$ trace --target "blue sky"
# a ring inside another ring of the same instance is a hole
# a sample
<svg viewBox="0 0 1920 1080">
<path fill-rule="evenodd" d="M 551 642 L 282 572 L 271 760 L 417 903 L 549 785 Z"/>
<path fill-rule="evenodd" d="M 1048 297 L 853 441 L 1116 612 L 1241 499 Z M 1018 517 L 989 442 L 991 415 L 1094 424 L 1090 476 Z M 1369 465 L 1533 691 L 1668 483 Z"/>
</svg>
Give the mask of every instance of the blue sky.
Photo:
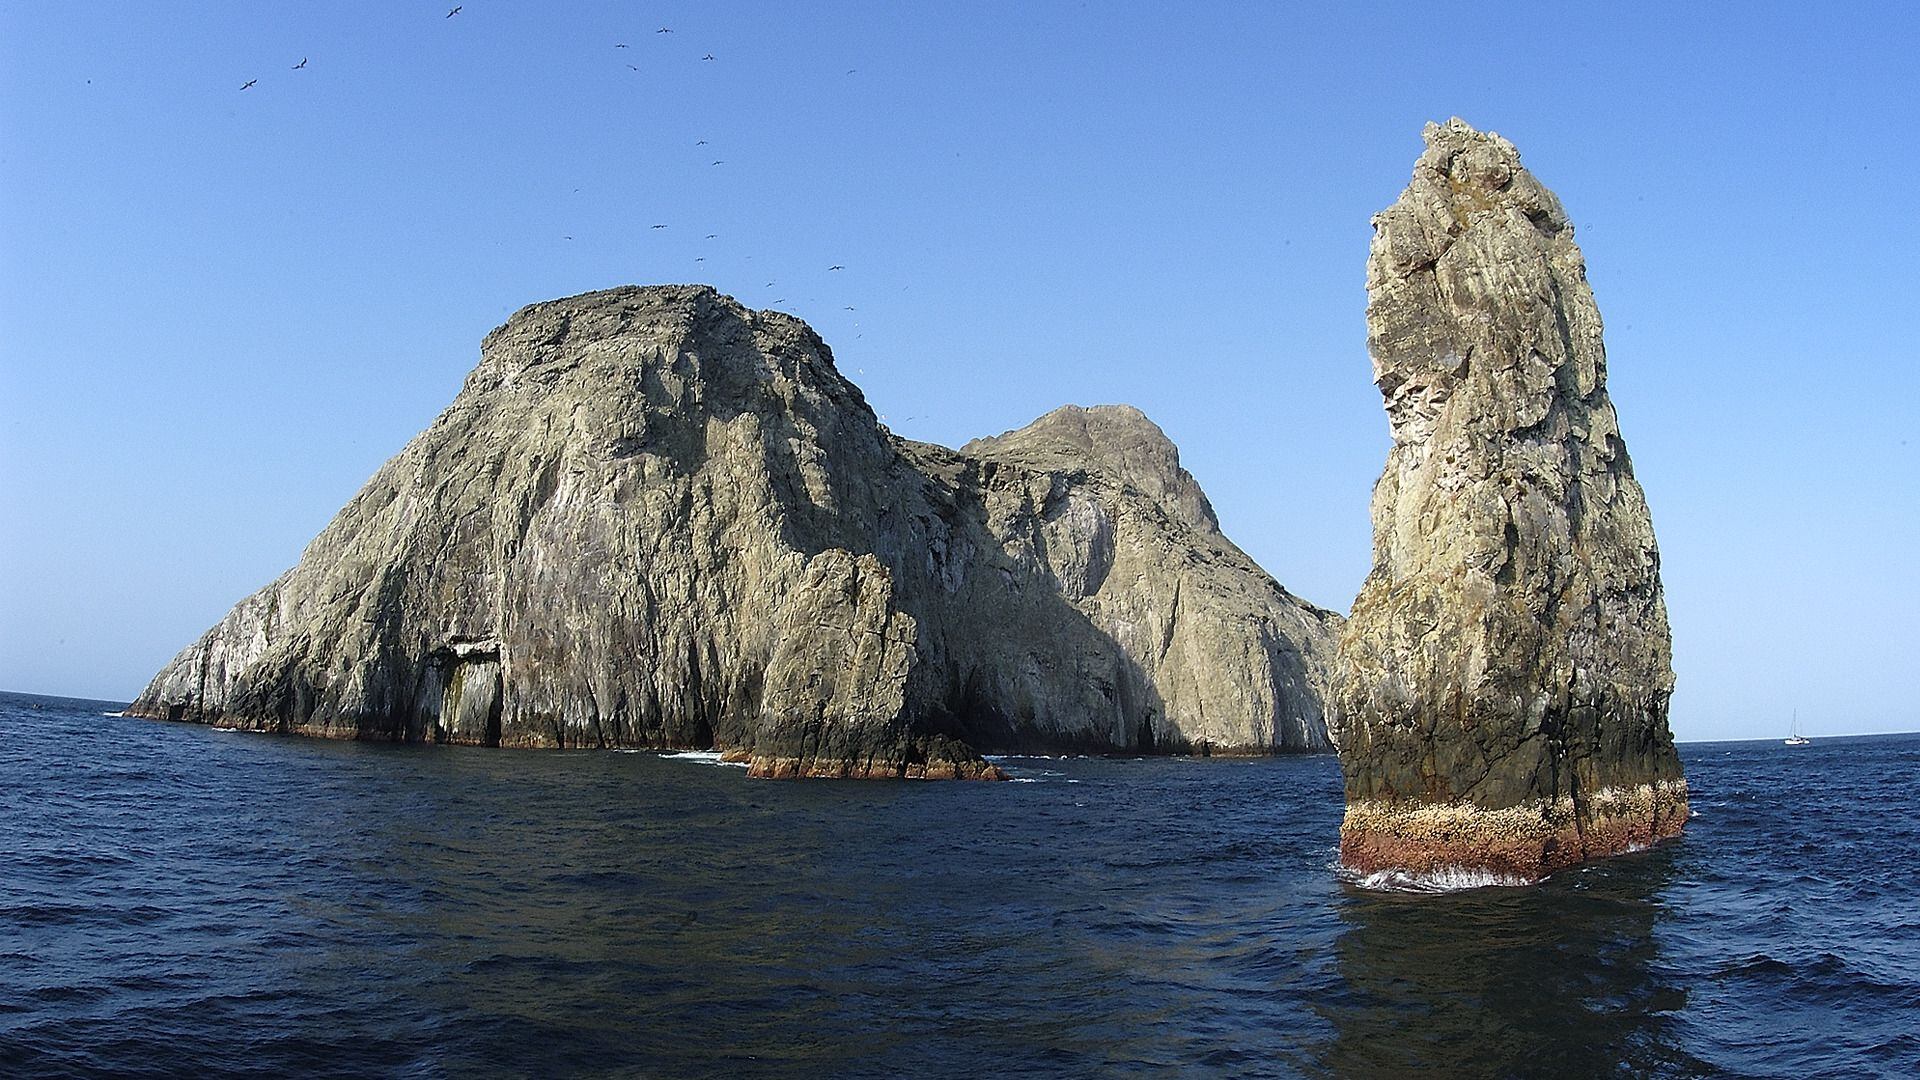
<svg viewBox="0 0 1920 1080">
<path fill-rule="evenodd" d="M 1167 428 L 1236 540 L 1295 593 L 1344 611 L 1369 567 L 1368 495 L 1388 442 L 1363 343 L 1368 220 L 1405 186 L 1425 122 L 1455 115 L 1508 136 L 1572 214 L 1607 328 L 1613 397 L 1661 539 L 1679 682 L 1671 719 L 1681 739 L 1779 736 L 1796 707 L 1809 734 L 1920 729 L 1904 676 L 1914 666 L 1920 509 L 1911 416 L 1920 388 L 1911 320 L 1917 281 L 1915 15 L 1903 5 L 1425 4 L 1318 11 L 1301 4 L 531 4 L 476 0 L 446 19 L 447 3 L 4 6 L 0 26 L 0 687 L 124 699 L 235 601 L 280 573 L 357 488 L 453 397 L 486 332 L 524 303 L 617 284 L 696 280 L 809 319 L 896 431 L 949 445 L 1016 426 L 1061 403 L 1132 402 Z"/>
</svg>

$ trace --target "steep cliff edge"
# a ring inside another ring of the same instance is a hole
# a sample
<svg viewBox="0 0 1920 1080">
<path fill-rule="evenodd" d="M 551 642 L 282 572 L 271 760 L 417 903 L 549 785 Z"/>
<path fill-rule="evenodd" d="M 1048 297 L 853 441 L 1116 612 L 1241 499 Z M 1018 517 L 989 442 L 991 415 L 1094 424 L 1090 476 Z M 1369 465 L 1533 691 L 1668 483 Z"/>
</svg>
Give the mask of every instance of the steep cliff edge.
<svg viewBox="0 0 1920 1080">
<path fill-rule="evenodd" d="M 1292 598 L 1219 534 L 1209 507 L 1159 430 L 1131 409 L 1112 437 L 1029 460 L 990 440 L 966 454 L 891 437 L 807 326 L 783 313 L 750 310 L 704 286 L 620 288 L 526 307 L 484 340 L 481 360 L 450 407 L 374 477 L 311 544 L 295 568 L 242 603 L 159 673 L 130 714 L 323 736 L 524 746 L 715 747 L 750 760 L 757 776 L 997 776 L 981 751 L 1325 750 L 1322 703 L 1338 618 Z"/>
<path fill-rule="evenodd" d="M 1673 677 L 1657 550 L 1645 498 L 1634 477 L 1608 393 L 1600 323 L 1573 230 L 1558 200 L 1526 171 L 1511 143 L 1456 121 L 1430 126 L 1410 184 L 1395 204 L 1377 215 L 1368 273 L 1368 342 L 1394 441 L 1373 497 L 1374 565 L 1340 637 L 1332 701 L 1347 787 L 1341 859 L 1359 872 L 1466 873 L 1529 881 L 1571 863 L 1641 847 L 1680 831 L 1687 815 L 1686 787 L 1666 720 Z"/>
</svg>

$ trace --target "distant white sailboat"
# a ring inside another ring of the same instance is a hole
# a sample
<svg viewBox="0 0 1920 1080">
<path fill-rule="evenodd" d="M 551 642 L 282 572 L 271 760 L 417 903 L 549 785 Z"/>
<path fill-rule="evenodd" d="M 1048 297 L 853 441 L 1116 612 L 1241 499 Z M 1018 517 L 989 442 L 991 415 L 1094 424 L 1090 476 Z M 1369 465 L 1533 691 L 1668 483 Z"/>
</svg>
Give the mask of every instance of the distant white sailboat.
<svg viewBox="0 0 1920 1080">
<path fill-rule="evenodd" d="M 1811 745 L 1812 740 L 1802 736 L 1799 732 L 1797 721 L 1797 708 L 1794 712 L 1789 736 L 1783 740 L 1784 745 L 1791 747 L 1799 747 Z"/>
</svg>

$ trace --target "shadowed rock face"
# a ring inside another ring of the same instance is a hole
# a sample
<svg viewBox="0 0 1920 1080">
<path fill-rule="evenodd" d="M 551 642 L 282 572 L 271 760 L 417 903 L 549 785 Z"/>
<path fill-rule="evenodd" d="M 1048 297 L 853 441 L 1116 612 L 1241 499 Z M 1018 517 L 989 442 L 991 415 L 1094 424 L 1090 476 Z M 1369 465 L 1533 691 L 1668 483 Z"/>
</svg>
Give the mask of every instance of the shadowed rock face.
<svg viewBox="0 0 1920 1080">
<path fill-rule="evenodd" d="M 1103 717 L 1101 742 L 1088 743 L 1070 714 L 1057 714 L 1026 744 L 1236 754 L 1332 749 L 1322 707 L 1340 618 L 1291 596 L 1221 533 L 1211 505 L 1158 425 L 1130 406 L 1061 407 L 1022 429 L 967 443 L 958 454 L 922 444 L 907 444 L 922 471 L 945 478 L 981 508 L 985 529 L 1001 552 L 1060 596 L 1127 659 L 1108 690 L 1114 703 L 1089 702 Z M 999 656 L 989 668 L 1022 667 L 1036 651 L 1024 644 Z M 979 605 L 982 641 L 992 643 L 996 604 Z"/>
<path fill-rule="evenodd" d="M 1655 535 L 1607 394 L 1601 324 L 1570 224 L 1557 199 L 1522 168 L 1513 145 L 1456 120 L 1426 128 L 1426 148 L 1401 199 L 1377 216 L 1368 270 L 1370 351 L 1394 441 L 1373 497 L 1374 565 L 1341 636 L 1332 695 L 1348 795 L 1341 858 L 1359 872 L 1480 873 L 1532 881 L 1558 867 L 1650 844 L 1679 832 L 1688 813 L 1685 784 L 1666 720 L 1673 675 Z"/>
<path fill-rule="evenodd" d="M 703 286 L 614 289 L 527 307 L 492 334 L 459 396 L 340 512 L 287 574 L 243 602 L 158 674 L 130 714 L 323 736 L 537 747 L 720 748 L 764 776 L 993 777 L 981 751 L 1325 750 L 1322 706 L 1338 618 L 1292 598 L 1225 539 L 1165 435 L 1133 409 L 1062 410 L 1034 426 L 957 452 L 891 437 L 806 325 L 781 313 L 751 311 Z M 1063 417 L 1078 417 L 1080 438 L 1048 435 Z"/>
</svg>

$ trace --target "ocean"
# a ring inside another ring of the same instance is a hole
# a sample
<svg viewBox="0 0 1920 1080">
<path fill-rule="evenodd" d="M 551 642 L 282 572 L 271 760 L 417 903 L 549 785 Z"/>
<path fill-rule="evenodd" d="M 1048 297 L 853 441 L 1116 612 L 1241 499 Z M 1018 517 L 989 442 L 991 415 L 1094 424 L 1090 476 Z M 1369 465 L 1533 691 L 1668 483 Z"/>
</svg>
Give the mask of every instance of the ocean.
<svg viewBox="0 0 1920 1080">
<path fill-rule="evenodd" d="M 120 718 L 117 704 L 0 693 L 0 1076 L 1210 1076 L 1251 1077 L 1920 1076 L 1920 736 L 1682 745 L 1696 815 L 1684 840 L 1522 887 L 1415 894 L 1362 890 L 1333 868 L 1342 797 L 1331 756 L 1249 760 L 1008 758 L 1016 783 L 757 781 L 707 755 L 411 747 L 284 738 Z"/>
</svg>

